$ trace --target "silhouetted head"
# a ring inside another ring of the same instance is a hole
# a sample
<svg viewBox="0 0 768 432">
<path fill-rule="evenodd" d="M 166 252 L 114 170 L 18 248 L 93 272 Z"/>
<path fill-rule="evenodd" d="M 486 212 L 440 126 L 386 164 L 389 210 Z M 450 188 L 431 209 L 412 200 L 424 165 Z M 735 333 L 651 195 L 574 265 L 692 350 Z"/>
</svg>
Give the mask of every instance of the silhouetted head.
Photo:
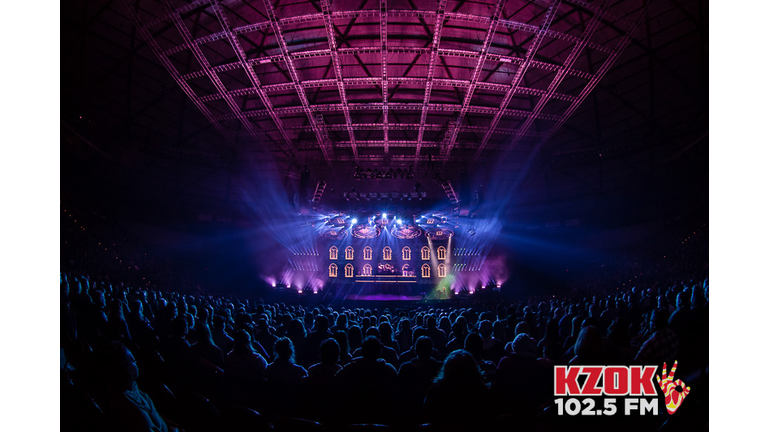
<svg viewBox="0 0 768 432">
<path fill-rule="evenodd" d="M 348 339 L 351 348 L 357 348 L 361 346 L 363 338 L 361 328 L 356 325 L 354 325 L 349 328 L 348 333 Z"/>
<path fill-rule="evenodd" d="M 493 327 L 491 321 L 487 320 L 482 320 L 479 324 L 479 332 L 482 337 L 486 338 L 490 338 L 492 334 Z"/>
<path fill-rule="evenodd" d="M 447 386 L 469 387 L 470 386 L 485 386 L 482 376 L 473 356 L 468 352 L 464 350 L 455 350 L 448 355 L 445 360 L 442 368 L 435 380 L 436 383 Z"/>
<path fill-rule="evenodd" d="M 284 360 L 292 363 L 295 361 L 294 356 L 294 346 L 291 340 L 287 336 L 279 339 L 275 342 L 274 351 L 276 360 Z"/>
<path fill-rule="evenodd" d="M 401 331 L 407 331 L 411 329 L 411 324 L 409 320 L 408 319 L 404 319 L 400 321 L 400 325 Z"/>
<path fill-rule="evenodd" d="M 515 327 L 515 335 L 517 335 L 523 333 L 529 334 L 530 332 L 530 325 L 528 322 L 524 321 L 519 321 Z"/>
<path fill-rule="evenodd" d="M 179 337 L 183 338 L 187 336 L 188 330 L 187 320 L 182 316 L 178 316 L 173 319 L 171 327 L 173 337 Z"/>
<path fill-rule="evenodd" d="M 98 291 L 94 291 L 92 295 L 94 304 L 100 308 L 102 308 L 106 307 L 106 300 L 104 292 L 100 290 L 96 290 Z"/>
<path fill-rule="evenodd" d="M 346 314 L 340 314 L 336 321 L 336 326 L 345 329 L 347 326 L 348 319 Z"/>
<path fill-rule="evenodd" d="M 330 364 L 334 364 L 338 363 L 339 358 L 340 354 L 340 347 L 338 343 L 335 339 L 330 338 L 323 341 L 320 345 L 320 357 L 322 363 Z"/>
<path fill-rule="evenodd" d="M 473 332 L 468 334 L 465 340 L 464 346 L 465 350 L 474 355 L 479 356 L 482 351 L 483 347 L 483 343 L 482 338 L 478 333 Z"/>
<path fill-rule="evenodd" d="M 436 320 L 434 316 L 430 315 L 426 318 L 426 326 L 428 329 L 432 329 L 436 328 Z"/>
<path fill-rule="evenodd" d="M 389 322 L 384 321 L 379 324 L 379 325 L 378 329 L 380 333 L 382 341 L 383 340 L 392 340 L 392 335 L 393 333 L 392 328 Z"/>
<path fill-rule="evenodd" d="M 377 359 L 381 354 L 381 344 L 378 338 L 374 336 L 367 336 L 363 342 L 361 347 L 362 355 L 363 359 L 373 360 Z"/>
<path fill-rule="evenodd" d="M 134 319 L 138 321 L 144 320 L 143 308 L 143 304 L 140 299 L 136 299 L 131 302 L 131 314 Z"/>
<path fill-rule="evenodd" d="M 348 337 L 346 332 L 342 330 L 338 330 L 333 333 L 333 337 L 337 342 L 339 346 L 340 350 L 340 354 L 349 354 L 349 348 Z"/>
<path fill-rule="evenodd" d="M 588 317 L 583 321 L 582 326 L 582 327 L 593 326 L 597 328 L 599 325 L 599 321 L 597 317 Z"/>
<path fill-rule="evenodd" d="M 498 320 L 493 323 L 493 337 L 503 341 L 506 340 L 506 332 L 504 322 L 500 320 Z"/>
<path fill-rule="evenodd" d="M 366 331 L 366 336 L 374 336 L 378 338 L 380 337 L 380 333 L 378 329 L 375 327 L 369 327 Z"/>
<path fill-rule="evenodd" d="M 651 331 L 657 331 L 662 330 L 667 327 L 670 315 L 668 310 L 659 308 L 653 310 L 651 317 Z"/>
<path fill-rule="evenodd" d="M 197 335 L 198 339 L 198 343 L 202 343 L 206 345 L 215 345 L 210 328 L 207 323 L 203 322 L 198 324 L 198 333 Z"/>
<path fill-rule="evenodd" d="M 322 332 L 327 332 L 327 331 L 329 327 L 329 323 L 327 317 L 320 315 L 315 320 L 315 327 L 317 331 Z"/>
<path fill-rule="evenodd" d="M 302 322 L 298 319 L 294 319 L 290 322 L 287 334 L 289 338 L 296 339 L 303 339 L 306 337 L 306 333 L 305 328 Z"/>
<path fill-rule="evenodd" d="M 433 344 L 430 338 L 425 336 L 422 336 L 417 339 L 415 346 L 415 351 L 419 359 L 427 359 L 431 357 L 432 352 L 433 348 Z"/>
<path fill-rule="evenodd" d="M 512 346 L 512 352 L 516 354 L 527 355 L 536 355 L 536 347 L 532 338 L 528 334 L 522 333 L 517 335 L 511 344 Z"/>
<path fill-rule="evenodd" d="M 223 316 L 219 315 L 215 315 L 212 320 L 213 326 L 213 330 L 215 331 L 219 331 L 224 329 L 225 323 L 225 319 Z"/>
<path fill-rule="evenodd" d="M 582 363 L 587 363 L 596 361 L 602 357 L 603 347 L 603 341 L 597 326 L 587 325 L 581 331 L 574 347 L 574 352 L 580 359 Z"/>
<path fill-rule="evenodd" d="M 257 329 L 258 329 L 260 333 L 269 333 L 269 326 L 267 320 L 264 318 L 260 318 L 257 322 Z"/>
<path fill-rule="evenodd" d="M 234 342 L 233 351 L 237 353 L 252 353 L 254 352 L 253 348 L 251 344 L 251 338 L 249 333 L 245 330 L 241 329 L 236 332 L 234 336 Z"/>
</svg>

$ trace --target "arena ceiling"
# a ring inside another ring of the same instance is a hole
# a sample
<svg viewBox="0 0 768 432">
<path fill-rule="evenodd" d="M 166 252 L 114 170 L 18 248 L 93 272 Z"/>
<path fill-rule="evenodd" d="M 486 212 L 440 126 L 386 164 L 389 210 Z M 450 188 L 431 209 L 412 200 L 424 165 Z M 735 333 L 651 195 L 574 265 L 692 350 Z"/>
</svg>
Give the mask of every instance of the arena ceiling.
<svg viewBox="0 0 768 432">
<path fill-rule="evenodd" d="M 539 187 L 533 175 L 529 192 L 540 195 L 560 177 L 565 197 L 574 184 L 594 195 L 605 195 L 603 182 L 620 184 L 628 172 L 644 179 L 708 135 L 708 3 L 700 0 L 507 1 L 323 0 L 314 1 L 170 0 L 75 0 L 62 3 L 62 143 L 64 188 L 94 187 L 97 196 L 134 194 L 152 206 L 180 207 L 182 211 L 226 211 L 245 160 L 270 158 L 275 178 L 297 177 L 305 164 L 330 179 L 332 173 L 351 172 L 354 165 L 383 167 L 440 166 L 448 177 L 462 170 L 481 170 L 504 157 L 514 177 L 526 176 L 532 156 L 540 155 L 552 169 L 542 173 Z M 590 179 L 600 163 L 600 185 Z"/>
</svg>

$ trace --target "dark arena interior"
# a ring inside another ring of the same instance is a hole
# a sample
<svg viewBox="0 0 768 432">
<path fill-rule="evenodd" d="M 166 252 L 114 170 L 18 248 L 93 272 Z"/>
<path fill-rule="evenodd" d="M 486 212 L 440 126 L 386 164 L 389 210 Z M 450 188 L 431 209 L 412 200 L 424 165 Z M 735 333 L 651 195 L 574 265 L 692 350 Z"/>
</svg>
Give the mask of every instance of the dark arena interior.
<svg viewBox="0 0 768 432">
<path fill-rule="evenodd" d="M 708 429 L 709 410 L 709 3 L 702 0 L 196 0 L 69 0 L 61 3 L 60 222 L 60 273 L 61 429 L 104 431 L 543 431 L 618 430 L 634 432 Z M 592 382 L 586 366 L 657 366 L 646 383 L 653 394 L 640 397 L 608 391 L 627 374 Z M 593 397 L 557 395 L 559 372 L 582 371 L 567 387 L 572 391 L 595 384 L 603 389 Z M 671 389 L 655 379 L 665 366 L 677 371 Z M 633 396 L 648 412 L 629 410 Z"/>
</svg>

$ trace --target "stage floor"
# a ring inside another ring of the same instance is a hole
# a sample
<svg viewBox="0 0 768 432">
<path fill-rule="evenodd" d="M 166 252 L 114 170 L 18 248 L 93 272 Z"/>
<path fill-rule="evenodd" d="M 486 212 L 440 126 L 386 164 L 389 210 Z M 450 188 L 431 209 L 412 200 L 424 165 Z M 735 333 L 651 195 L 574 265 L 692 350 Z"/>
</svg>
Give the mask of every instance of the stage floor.
<svg viewBox="0 0 768 432">
<path fill-rule="evenodd" d="M 422 296 L 417 295 L 415 296 L 398 295 L 386 294 L 350 294 L 343 297 L 343 300 L 352 300 L 375 301 L 417 301 L 422 300 Z"/>
</svg>

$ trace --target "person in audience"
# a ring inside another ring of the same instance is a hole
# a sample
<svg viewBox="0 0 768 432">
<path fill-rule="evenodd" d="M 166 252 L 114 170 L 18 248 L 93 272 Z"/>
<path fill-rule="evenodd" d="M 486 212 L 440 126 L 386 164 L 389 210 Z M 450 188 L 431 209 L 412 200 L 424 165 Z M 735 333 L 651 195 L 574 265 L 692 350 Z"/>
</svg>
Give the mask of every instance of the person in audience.
<svg viewBox="0 0 768 432">
<path fill-rule="evenodd" d="M 176 428 L 169 428 L 165 421 L 155 407 L 152 399 L 138 387 L 136 380 L 139 376 L 139 370 L 133 354 L 121 342 L 113 341 L 106 347 L 104 355 L 104 363 L 106 370 L 106 381 L 109 386 L 108 406 L 109 430 L 131 432 L 135 431 L 158 432 L 176 431 Z"/>
<path fill-rule="evenodd" d="M 379 324 L 378 329 L 380 333 L 381 337 L 381 341 L 383 345 L 394 350 L 396 356 L 400 354 L 400 348 L 398 342 L 394 338 L 392 326 L 389 322 L 385 321 Z"/>
<path fill-rule="evenodd" d="M 487 379 L 495 372 L 496 366 L 493 362 L 482 359 L 483 345 L 482 335 L 481 337 L 479 333 L 471 332 L 465 339 L 465 343 L 464 350 L 470 353 L 477 363 L 478 367 L 486 378 Z"/>
<path fill-rule="evenodd" d="M 468 424 L 484 418 L 489 414 L 490 398 L 490 393 L 474 357 L 467 350 L 455 350 L 447 356 L 439 373 L 435 379 L 434 384 L 430 387 L 424 400 L 424 406 L 425 416 L 428 421 L 436 423 L 451 423 Z"/>
<path fill-rule="evenodd" d="M 192 346 L 192 350 L 195 355 L 203 361 L 207 362 L 221 369 L 225 368 L 225 363 L 222 351 L 215 343 L 210 329 L 207 323 L 202 322 L 198 324 L 198 339 L 196 344 Z"/>
<path fill-rule="evenodd" d="M 415 347 L 417 358 L 402 364 L 398 372 L 398 380 L 401 387 L 410 390 L 403 393 L 411 395 L 410 391 L 416 391 L 419 400 L 422 400 L 431 384 L 441 368 L 442 363 L 432 357 L 433 345 L 431 339 L 425 336 L 420 336 L 416 343 Z"/>
<path fill-rule="evenodd" d="M 307 371 L 301 366 L 296 364 L 294 346 L 290 338 L 279 338 L 275 344 L 274 352 L 275 356 L 275 360 L 266 367 L 265 376 L 267 380 L 288 386 L 295 386 L 301 383 L 307 377 Z"/>
<path fill-rule="evenodd" d="M 380 350 L 380 354 L 381 358 L 391 365 L 398 365 L 398 356 L 395 350 L 381 343 Z M 374 337 L 380 341 L 380 333 L 376 327 L 370 327 L 366 332 L 366 337 Z M 363 355 L 363 351 L 362 347 L 353 352 L 353 358 L 359 357 Z"/>
<path fill-rule="evenodd" d="M 225 318 L 220 315 L 215 315 L 212 320 L 213 325 L 212 334 L 214 342 L 222 351 L 224 353 L 228 354 L 232 349 L 234 345 L 234 339 L 226 332 Z"/>
<path fill-rule="evenodd" d="M 227 376 L 250 385 L 259 385 L 264 379 L 267 367 L 267 363 L 265 359 L 252 348 L 250 334 L 244 330 L 240 330 L 235 333 L 235 337 L 232 351 L 227 354 L 226 361 L 226 372 Z"/>
<path fill-rule="evenodd" d="M 308 335 L 306 341 L 307 360 L 314 364 L 320 359 L 318 358 L 320 344 L 325 340 L 333 337 L 333 333 L 329 332 L 329 324 L 327 316 L 320 315 L 315 320 L 315 330 Z"/>
<path fill-rule="evenodd" d="M 413 333 L 411 327 L 411 323 L 409 319 L 405 318 L 400 321 L 398 325 L 399 330 L 398 331 L 395 338 L 400 348 L 400 354 L 411 349 L 413 342 Z"/>
<path fill-rule="evenodd" d="M 303 322 L 298 319 L 293 319 L 290 323 L 286 336 L 292 343 L 292 347 L 294 354 L 293 356 L 299 364 L 306 364 L 308 355 L 306 331 Z"/>
<path fill-rule="evenodd" d="M 446 352 L 452 352 L 458 349 L 462 349 L 467 335 L 466 322 L 462 317 L 458 317 L 454 322 L 452 326 L 451 338 L 446 347 Z"/>
<path fill-rule="evenodd" d="M 338 381 L 343 401 L 349 407 L 350 419 L 368 422 L 389 421 L 392 417 L 392 410 L 396 388 L 397 372 L 392 364 L 385 361 L 381 356 L 382 345 L 376 336 L 368 336 L 363 342 L 361 349 L 361 356 L 355 358 L 338 373 Z"/>
<path fill-rule="evenodd" d="M 320 362 L 313 365 L 308 369 L 308 375 L 309 379 L 330 382 L 330 379 L 336 375 L 340 371 L 342 367 L 339 363 L 340 348 L 338 342 L 332 338 L 328 338 L 322 342 L 319 348 Z"/>
<path fill-rule="evenodd" d="M 651 315 L 651 335 L 642 345 L 638 351 L 634 359 L 638 364 L 660 364 L 664 362 L 671 363 L 677 360 L 679 341 L 675 333 L 668 326 L 669 314 L 666 309 L 655 309 Z"/>
<path fill-rule="evenodd" d="M 483 342 L 483 346 L 481 354 L 483 359 L 493 362 L 494 364 L 500 360 L 505 355 L 504 346 L 504 341 L 494 336 L 493 323 L 489 320 L 484 320 L 479 323 L 479 334 L 481 335 Z M 500 334 L 497 330 L 496 335 Z"/>
<path fill-rule="evenodd" d="M 339 358 L 339 363 L 343 366 L 347 364 L 352 360 L 352 356 L 349 352 L 349 348 L 348 337 L 346 332 L 342 330 L 338 330 L 332 335 L 338 344 L 340 349 Z"/>
<path fill-rule="evenodd" d="M 562 353 L 562 343 L 559 336 L 561 326 L 553 319 L 547 320 L 546 328 L 546 332 L 543 339 L 539 342 L 537 351 L 543 354 L 546 349 L 547 352 L 547 358 L 554 359 L 558 359 Z"/>
<path fill-rule="evenodd" d="M 446 335 L 443 330 L 437 328 L 436 324 L 436 320 L 434 316 L 431 315 L 427 317 L 425 324 L 426 324 L 427 335 L 433 342 L 435 346 L 438 351 L 443 351 L 445 347 L 446 341 Z"/>
<path fill-rule="evenodd" d="M 569 364 L 578 365 L 591 365 L 605 363 L 605 352 L 603 339 L 597 326 L 599 321 L 595 318 L 589 318 L 594 320 L 594 324 L 589 324 L 589 319 L 585 321 L 585 325 L 580 332 L 573 350 L 574 356 L 570 359 Z"/>
</svg>

